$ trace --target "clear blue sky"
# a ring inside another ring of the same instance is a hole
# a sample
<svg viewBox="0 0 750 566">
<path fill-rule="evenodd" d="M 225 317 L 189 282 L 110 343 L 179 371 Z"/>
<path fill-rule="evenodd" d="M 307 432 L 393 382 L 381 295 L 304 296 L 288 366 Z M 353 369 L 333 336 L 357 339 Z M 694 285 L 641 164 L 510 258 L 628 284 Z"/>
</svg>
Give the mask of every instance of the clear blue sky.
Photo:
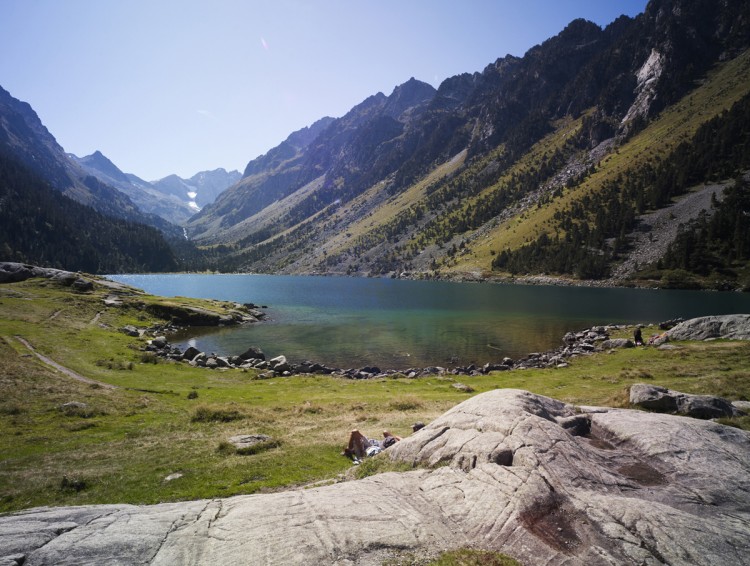
<svg viewBox="0 0 750 566">
<path fill-rule="evenodd" d="M 413 76 L 436 87 L 446 78 L 464 72 L 476 72 L 505 54 L 523 55 L 529 48 L 560 32 L 573 18 L 585 18 L 604 26 L 621 14 L 634 16 L 644 10 L 647 0 L 204 0 L 0 0 L 0 85 L 16 97 L 29 103 L 66 151 L 82 156 L 99 149 L 123 170 L 151 181 L 175 173 L 186 178 L 199 171 L 220 167 L 243 170 L 248 161 L 268 151 L 293 132 L 324 116 L 341 116 L 366 97 L 381 91 L 386 94 Z"/>
</svg>

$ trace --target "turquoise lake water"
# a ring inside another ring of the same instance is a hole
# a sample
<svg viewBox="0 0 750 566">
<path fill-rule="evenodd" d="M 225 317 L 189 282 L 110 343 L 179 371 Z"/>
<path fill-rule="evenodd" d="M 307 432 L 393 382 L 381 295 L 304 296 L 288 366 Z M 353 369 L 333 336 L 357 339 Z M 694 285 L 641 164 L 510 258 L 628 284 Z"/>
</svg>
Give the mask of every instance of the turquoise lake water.
<svg viewBox="0 0 750 566">
<path fill-rule="evenodd" d="M 556 348 L 565 332 L 602 324 L 646 323 L 713 314 L 750 313 L 750 294 L 707 292 L 486 284 L 382 279 L 255 275 L 168 275 L 118 275 L 109 277 L 158 295 L 208 298 L 265 305 L 270 321 L 239 327 L 196 329 L 170 340 L 184 347 L 191 343 L 203 351 L 226 355 L 240 354 L 251 345 L 261 347 L 268 358 L 283 354 L 292 362 L 310 360 L 335 367 L 346 368 L 368 365 L 398 369 L 414 367 L 479 364 Z"/>
</svg>

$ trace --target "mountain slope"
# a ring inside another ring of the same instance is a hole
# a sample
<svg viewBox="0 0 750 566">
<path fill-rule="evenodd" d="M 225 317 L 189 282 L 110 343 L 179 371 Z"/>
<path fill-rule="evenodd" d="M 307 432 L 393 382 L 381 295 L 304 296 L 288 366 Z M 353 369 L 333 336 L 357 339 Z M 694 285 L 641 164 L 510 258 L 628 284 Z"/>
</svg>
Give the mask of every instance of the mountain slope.
<svg viewBox="0 0 750 566">
<path fill-rule="evenodd" d="M 68 270 L 96 273 L 168 271 L 176 269 L 178 265 L 173 252 L 160 231 L 155 228 L 107 216 L 75 201 L 56 190 L 50 188 L 48 183 L 15 158 L 0 150 L 0 259 L 41 265 Z"/>
<path fill-rule="evenodd" d="M 222 168 L 211 171 L 203 171 L 186 180 L 174 175 L 152 182 L 148 182 L 132 174 L 123 173 L 119 168 L 100 152 L 96 150 L 94 154 L 80 158 L 74 155 L 68 155 L 89 173 L 104 183 L 116 188 L 126 195 L 144 212 L 157 215 L 173 224 L 181 225 L 208 203 L 213 202 L 220 193 L 240 179 L 240 173 L 236 171 L 228 172 Z"/>
<path fill-rule="evenodd" d="M 606 277 L 630 244 L 627 234 L 635 229 L 638 214 L 665 206 L 688 187 L 659 192 L 681 143 L 690 145 L 702 126 L 746 96 L 750 83 L 745 51 L 750 45 L 750 4 L 736 0 L 653 0 L 638 18 L 620 17 L 603 29 L 590 22 L 575 20 L 556 36 L 529 50 L 523 57 L 505 56 L 478 73 L 447 78 L 436 91 L 413 79 L 395 89 L 391 96 L 373 95 L 340 119 L 326 119 L 308 130 L 303 143 L 286 142 L 249 164 L 242 180 L 188 223 L 188 232 L 199 244 L 230 244 L 235 251 L 224 263 L 224 269 L 301 273 L 346 273 L 479 278 L 501 276 L 513 262 L 513 273 L 545 273 L 588 278 Z M 628 203 L 617 199 L 616 183 L 634 183 L 637 178 L 642 187 L 627 193 Z M 529 256 L 530 249 L 540 256 L 564 257 L 553 267 Z M 692 180 L 716 174 L 706 167 L 692 174 Z M 742 132 L 724 141 L 742 143 Z"/>
<path fill-rule="evenodd" d="M 191 215 L 198 211 L 203 207 L 215 201 L 220 193 L 241 179 L 241 174 L 235 170 L 227 172 L 223 167 L 210 171 L 202 171 L 187 179 L 183 179 L 176 175 L 172 175 L 150 183 L 155 188 L 162 193 L 176 197 L 179 201 L 187 204 L 191 211 Z"/>
<path fill-rule="evenodd" d="M 0 148 L 6 156 L 12 157 L 49 182 L 50 186 L 82 204 L 89 206 L 104 214 L 155 226 L 167 232 L 177 233 L 174 228 L 159 217 L 142 213 L 128 196 L 88 173 L 68 156 L 42 123 L 30 105 L 14 98 L 6 91 L 0 87 Z"/>
<path fill-rule="evenodd" d="M 324 118 L 305 130 L 293 133 L 279 146 L 249 164 L 241 181 L 221 196 L 214 205 L 207 207 L 188 224 L 188 233 L 199 240 L 210 242 L 249 237 L 259 239 L 236 225 L 272 204 L 309 185 L 325 173 L 320 189 L 315 191 L 278 220 L 274 233 L 279 232 L 318 212 L 337 200 L 347 200 L 361 193 L 374 181 L 394 171 L 402 161 L 404 132 L 426 106 L 434 94 L 434 88 L 412 79 L 399 87 L 388 97 L 380 93 L 367 99 L 339 119 Z"/>
<path fill-rule="evenodd" d="M 94 154 L 80 158 L 74 155 L 68 155 L 81 166 L 86 172 L 128 196 L 139 209 L 145 212 L 157 215 L 173 224 L 182 224 L 194 214 L 195 210 L 190 207 L 188 202 L 184 202 L 172 195 L 167 195 L 153 187 L 150 183 L 144 181 L 133 175 L 128 175 L 122 172 L 118 167 L 97 150 Z"/>
<path fill-rule="evenodd" d="M 185 240 L 183 230 L 159 217 L 141 212 L 130 198 L 109 184 L 88 173 L 63 151 L 30 106 L 0 88 L 0 217 L 0 253 L 3 259 L 29 262 L 68 269 L 79 269 L 95 272 L 175 270 L 180 264 L 201 270 L 212 254 L 197 253 L 193 245 Z M 101 160 L 100 164 L 112 177 L 122 179 L 115 167 Z"/>
</svg>

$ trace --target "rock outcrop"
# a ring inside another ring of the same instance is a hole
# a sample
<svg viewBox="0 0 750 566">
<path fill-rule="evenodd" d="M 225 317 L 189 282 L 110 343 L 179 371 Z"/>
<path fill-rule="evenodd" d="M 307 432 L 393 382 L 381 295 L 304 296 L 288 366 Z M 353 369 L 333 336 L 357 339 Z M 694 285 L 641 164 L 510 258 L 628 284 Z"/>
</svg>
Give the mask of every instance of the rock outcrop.
<svg viewBox="0 0 750 566">
<path fill-rule="evenodd" d="M 398 551 L 427 557 L 445 549 L 468 546 L 500 550 L 527 564 L 607 565 L 624 564 L 750 564 L 750 433 L 708 421 L 622 409 L 579 407 L 519 390 L 494 390 L 469 399 L 378 456 L 423 465 L 447 465 L 401 473 L 389 473 L 323 487 L 268 494 L 145 506 L 119 505 L 34 509 L 0 517 L 0 563 L 22 563 L 26 565 L 98 563 L 115 564 L 378 564 Z"/>
<path fill-rule="evenodd" d="M 638 407 L 659 412 L 673 413 L 695 418 L 706 419 L 738 416 L 745 413 L 736 407 L 729 401 L 720 397 L 705 395 L 696 395 L 679 392 L 662 387 L 648 384 L 633 384 L 630 390 L 630 404 Z"/>
<path fill-rule="evenodd" d="M 745 340 L 750 340 L 750 314 L 733 314 L 729 315 L 709 316 L 690 319 L 676 325 L 666 333 L 670 340 L 702 340 L 724 338 L 724 339 Z"/>
<path fill-rule="evenodd" d="M 77 273 L 57 269 L 40 267 L 16 262 L 0 262 L 0 284 L 5 283 L 12 283 L 24 281 L 31 278 L 45 278 L 50 279 L 64 286 L 73 287 L 76 291 L 85 292 L 93 290 L 94 284 L 92 280 Z"/>
</svg>

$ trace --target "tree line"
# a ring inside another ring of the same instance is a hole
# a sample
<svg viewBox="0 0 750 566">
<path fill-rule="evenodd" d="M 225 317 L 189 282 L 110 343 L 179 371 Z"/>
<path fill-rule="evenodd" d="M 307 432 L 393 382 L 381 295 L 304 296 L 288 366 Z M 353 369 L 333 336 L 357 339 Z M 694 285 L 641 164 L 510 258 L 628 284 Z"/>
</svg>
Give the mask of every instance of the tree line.
<svg viewBox="0 0 750 566">
<path fill-rule="evenodd" d="M 100 274 L 122 272 L 154 272 L 178 269 L 178 262 L 172 249 L 161 232 L 155 228 L 104 215 L 89 207 L 76 202 L 53 189 L 41 178 L 10 156 L 0 153 L 0 260 L 21 262 L 68 270 Z"/>
</svg>

